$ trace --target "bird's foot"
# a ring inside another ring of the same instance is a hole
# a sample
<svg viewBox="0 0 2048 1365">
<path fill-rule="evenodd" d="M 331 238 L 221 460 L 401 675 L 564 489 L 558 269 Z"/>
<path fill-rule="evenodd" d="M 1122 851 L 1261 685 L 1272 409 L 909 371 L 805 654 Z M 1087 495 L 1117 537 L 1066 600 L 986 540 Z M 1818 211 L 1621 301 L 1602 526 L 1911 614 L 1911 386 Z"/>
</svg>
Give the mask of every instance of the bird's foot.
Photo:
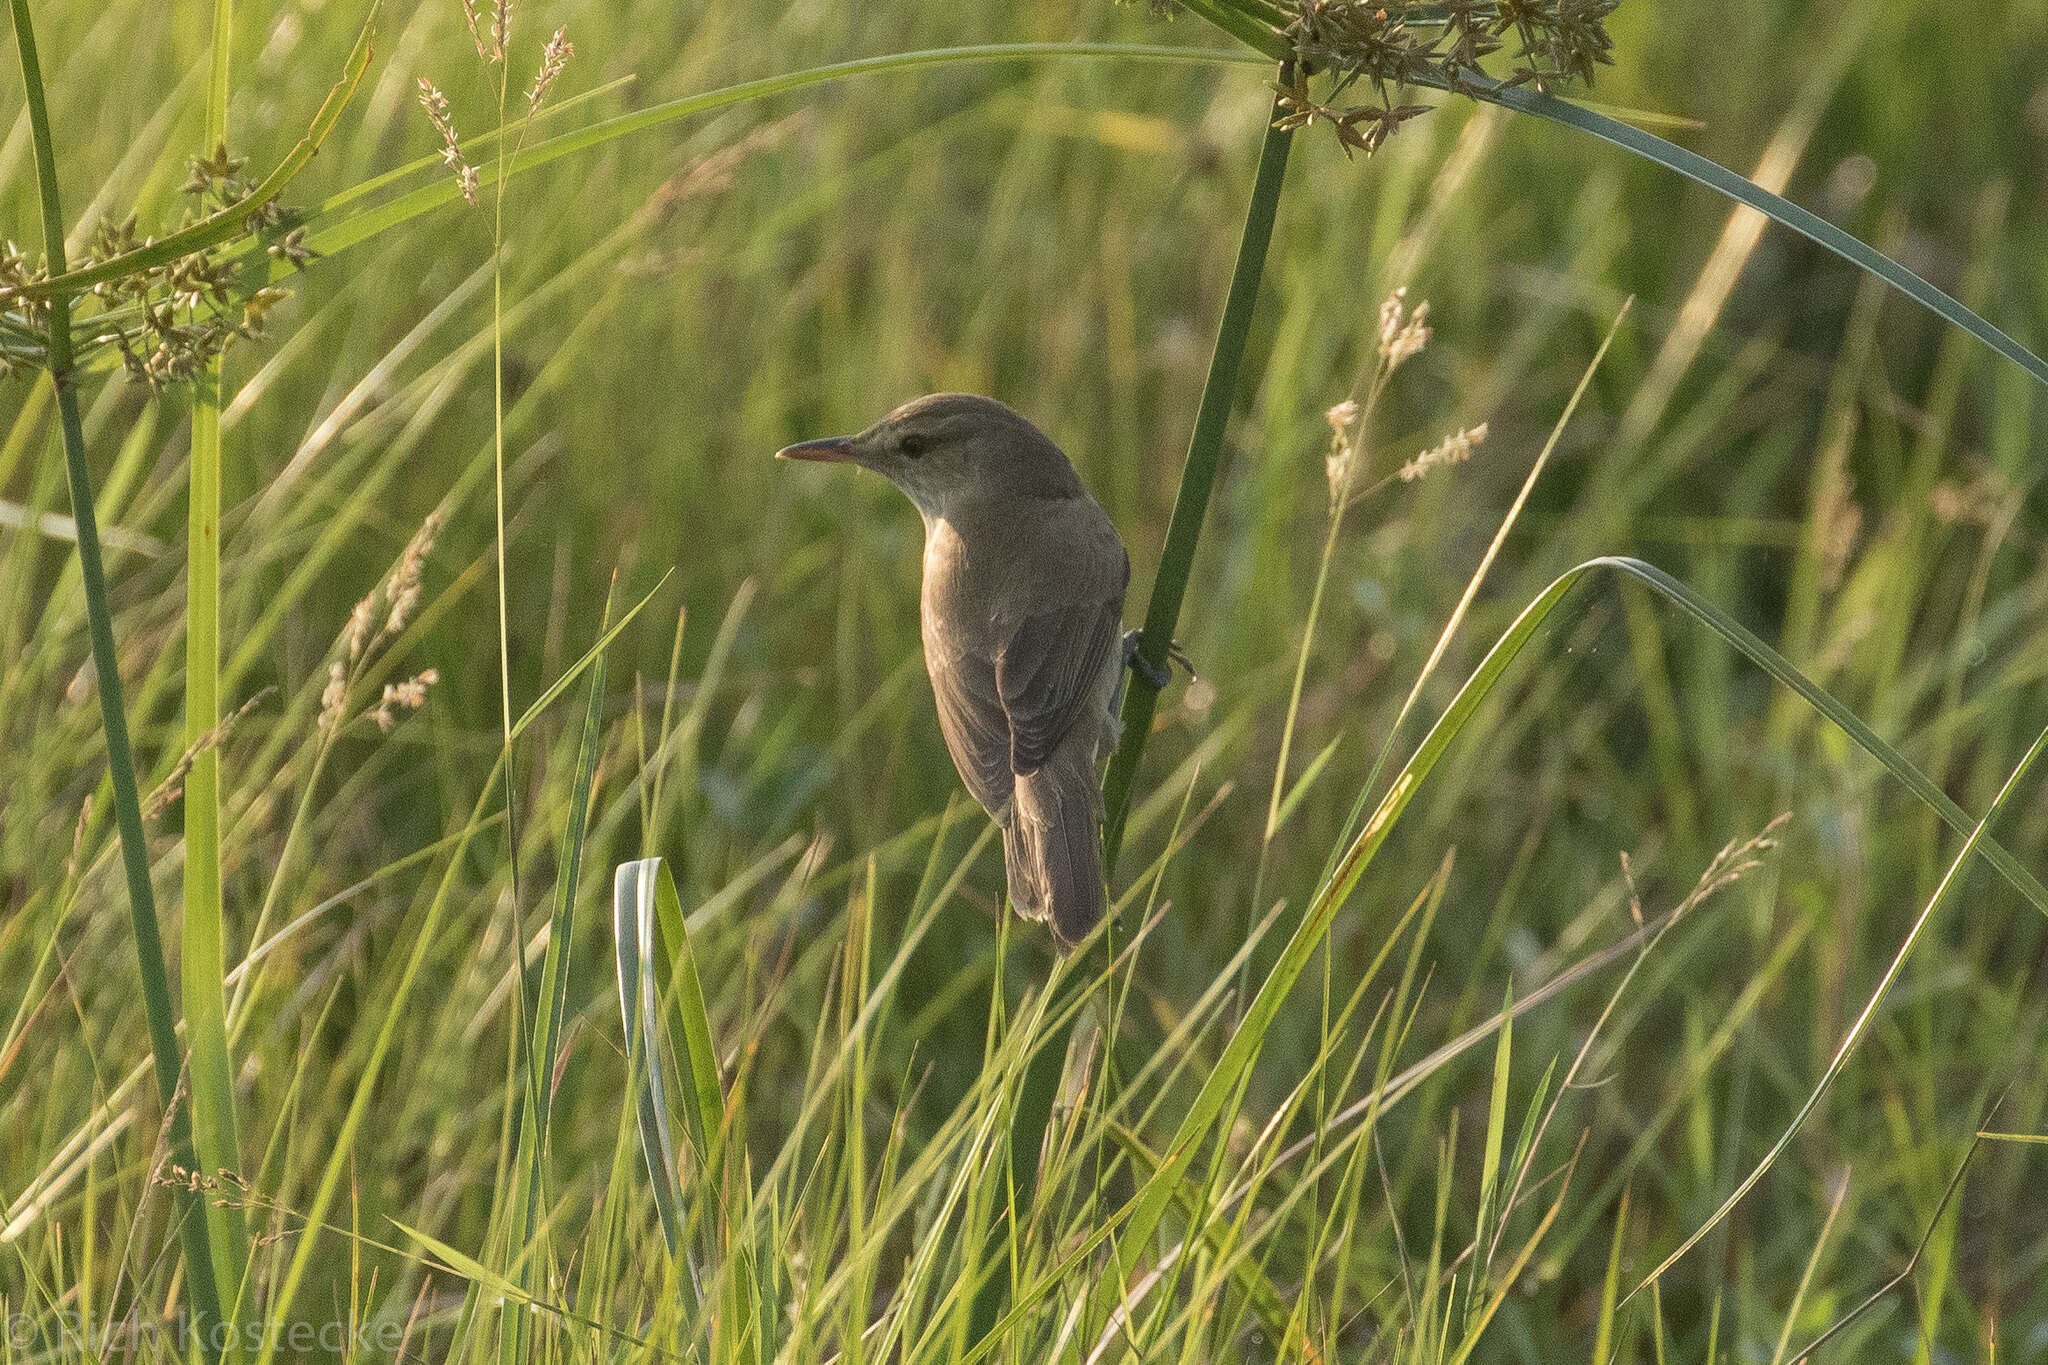
<svg viewBox="0 0 2048 1365">
<path fill-rule="evenodd" d="M 1162 690 L 1171 682 L 1173 664 L 1179 664 L 1193 680 L 1196 676 L 1196 671 L 1182 646 L 1177 641 L 1169 643 L 1166 661 L 1156 665 L 1145 659 L 1140 652 L 1141 631 L 1133 629 L 1125 632 L 1122 638 L 1122 647 L 1126 666 L 1150 685 L 1156 691 Z"/>
</svg>

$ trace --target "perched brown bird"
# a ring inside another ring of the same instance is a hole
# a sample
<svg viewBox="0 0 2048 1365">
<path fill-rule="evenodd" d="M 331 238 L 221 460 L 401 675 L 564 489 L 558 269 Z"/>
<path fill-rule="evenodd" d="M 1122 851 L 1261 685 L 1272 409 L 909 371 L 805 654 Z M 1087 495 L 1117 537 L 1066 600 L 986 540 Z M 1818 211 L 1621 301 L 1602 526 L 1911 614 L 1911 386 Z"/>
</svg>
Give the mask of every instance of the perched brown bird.
<svg viewBox="0 0 2048 1365">
<path fill-rule="evenodd" d="M 1104 811 L 1096 764 L 1118 739 L 1114 707 L 1123 661 L 1120 626 L 1129 561 L 1111 521 L 1082 485 L 1064 453 L 1026 418 L 996 400 L 968 394 L 935 394 L 905 404 L 859 435 L 802 442 L 779 451 L 781 458 L 855 463 L 888 477 L 917 505 L 926 526 L 921 607 L 923 648 L 944 736 L 964 784 L 1002 828 L 1009 897 L 1020 916 L 1047 921 L 1063 950 L 1081 941 L 1103 917 L 1107 898 L 1098 829 Z"/>
</svg>

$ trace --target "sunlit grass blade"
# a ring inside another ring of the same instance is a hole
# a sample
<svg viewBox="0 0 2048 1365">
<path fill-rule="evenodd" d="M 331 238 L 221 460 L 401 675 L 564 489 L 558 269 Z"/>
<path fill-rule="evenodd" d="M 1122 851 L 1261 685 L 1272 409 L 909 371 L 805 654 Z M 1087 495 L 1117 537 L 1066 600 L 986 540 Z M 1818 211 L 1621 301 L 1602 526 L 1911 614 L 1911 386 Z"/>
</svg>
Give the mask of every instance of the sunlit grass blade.
<svg viewBox="0 0 2048 1365">
<path fill-rule="evenodd" d="M 663 860 L 655 856 L 620 864 L 614 878 L 613 911 L 617 981 L 628 1052 L 635 1065 L 632 1100 L 639 1110 L 643 1151 L 670 1249 L 680 1259 L 687 1254 L 690 1220 L 677 1179 L 680 1158 L 669 1129 L 669 1103 L 662 1067 L 665 1012 L 673 1020 L 685 1073 L 686 1102 L 683 1110 L 693 1149 L 697 1179 L 708 1192 L 718 1187 L 725 1101 L 699 973 L 675 884 Z"/>
</svg>

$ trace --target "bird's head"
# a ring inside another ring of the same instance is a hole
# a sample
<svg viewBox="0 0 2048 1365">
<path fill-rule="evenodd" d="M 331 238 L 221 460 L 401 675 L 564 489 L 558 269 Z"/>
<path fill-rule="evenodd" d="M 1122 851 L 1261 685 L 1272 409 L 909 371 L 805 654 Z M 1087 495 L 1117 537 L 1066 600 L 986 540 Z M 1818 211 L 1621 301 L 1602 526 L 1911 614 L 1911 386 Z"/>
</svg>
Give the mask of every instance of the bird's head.
<svg viewBox="0 0 2048 1365">
<path fill-rule="evenodd" d="M 1056 498 L 1077 495 L 1082 488 L 1063 452 L 1025 417 L 996 400 L 971 394 L 942 393 L 911 400 L 858 435 L 807 440 L 780 450 L 778 458 L 853 463 L 881 473 L 904 491 L 927 517 L 939 517 L 964 502 L 985 498 Z"/>
</svg>

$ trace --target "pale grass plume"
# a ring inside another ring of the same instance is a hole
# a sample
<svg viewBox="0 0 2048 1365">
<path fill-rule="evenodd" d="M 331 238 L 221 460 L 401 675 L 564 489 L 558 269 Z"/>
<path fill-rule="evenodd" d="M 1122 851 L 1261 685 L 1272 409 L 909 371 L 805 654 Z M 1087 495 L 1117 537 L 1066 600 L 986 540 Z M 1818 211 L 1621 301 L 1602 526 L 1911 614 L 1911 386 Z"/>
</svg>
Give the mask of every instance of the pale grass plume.
<svg viewBox="0 0 2048 1365">
<path fill-rule="evenodd" d="M 439 681 L 438 669 L 428 668 L 410 678 L 384 686 L 380 702 L 366 712 L 382 732 L 388 734 L 395 728 L 400 712 L 419 709 L 425 704 L 429 689 Z"/>
<path fill-rule="evenodd" d="M 1395 289 L 1381 305 L 1378 336 L 1380 361 L 1386 374 L 1391 373 L 1426 348 L 1433 333 L 1428 321 L 1429 303 L 1423 300 L 1410 312 L 1406 305 L 1406 286 Z"/>
<path fill-rule="evenodd" d="M 575 50 L 567 37 L 566 26 L 557 29 L 544 47 L 541 63 L 527 97 L 529 117 L 538 111 L 549 89 L 562 72 Z"/>
<path fill-rule="evenodd" d="M 477 56 L 484 61 L 492 61 L 492 54 L 481 26 L 478 9 L 473 0 L 463 0 L 463 11 L 467 26 L 474 43 Z"/>
<path fill-rule="evenodd" d="M 444 519 L 444 513 L 438 508 L 429 514 L 406 548 L 388 583 L 386 593 L 390 608 L 382 633 L 383 638 L 394 636 L 403 630 L 415 611 L 421 596 L 425 562 L 433 547 Z"/>
<path fill-rule="evenodd" d="M 360 659 L 371 638 L 371 630 L 375 614 L 376 593 L 372 591 L 352 609 L 348 624 L 344 631 L 344 650 L 347 664 L 353 664 Z"/>
<path fill-rule="evenodd" d="M 1422 452 L 1401 466 L 1398 475 L 1403 482 L 1412 482 L 1423 477 L 1434 468 L 1454 466 L 1470 459 L 1475 448 L 1485 441 L 1489 433 L 1489 425 L 1483 422 L 1471 427 L 1458 430 L 1436 446 Z"/>
<path fill-rule="evenodd" d="M 1354 436 L 1361 409 L 1355 400 L 1348 398 L 1326 410 L 1325 417 L 1331 428 L 1331 442 L 1325 463 L 1333 509 L 1348 502 L 1356 466 L 1360 457 L 1360 443 Z"/>
<path fill-rule="evenodd" d="M 347 663 L 338 657 L 330 662 L 328 680 L 322 692 L 320 718 L 319 723 L 322 730 L 333 730 L 338 724 L 346 706 L 349 687 L 349 669 Z"/>
<path fill-rule="evenodd" d="M 350 694 L 361 666 L 407 627 L 416 613 L 423 594 L 424 569 L 446 517 L 443 509 L 430 512 L 405 548 L 389 576 L 357 602 L 338 641 L 322 694 L 319 722 L 321 729 L 331 731 L 339 727 L 347 712 Z M 415 706 L 419 703 L 404 702 L 410 691 L 397 698 L 388 685 L 383 700 L 371 713 L 398 703 Z M 418 691 L 422 701 L 425 687 L 438 679 L 423 674 L 400 687 L 426 679 Z"/>
<path fill-rule="evenodd" d="M 464 159 L 452 120 L 451 108 L 446 96 L 427 77 L 418 77 L 419 101 L 442 140 L 442 160 L 454 174 L 464 199 L 472 205 L 477 204 L 480 179 L 477 170 Z"/>
</svg>

